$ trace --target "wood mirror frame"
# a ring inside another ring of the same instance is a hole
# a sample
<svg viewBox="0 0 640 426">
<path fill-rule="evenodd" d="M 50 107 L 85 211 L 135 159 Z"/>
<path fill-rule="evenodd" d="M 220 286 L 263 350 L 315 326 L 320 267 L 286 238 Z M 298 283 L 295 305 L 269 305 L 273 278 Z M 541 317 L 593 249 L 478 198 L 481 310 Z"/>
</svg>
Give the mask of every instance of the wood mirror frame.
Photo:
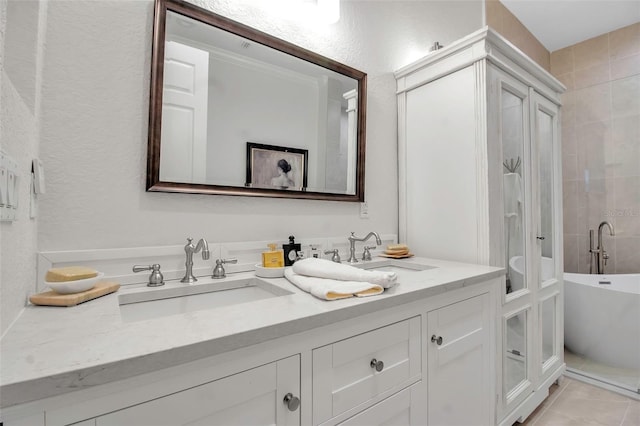
<svg viewBox="0 0 640 426">
<path fill-rule="evenodd" d="M 360 202 L 364 201 L 365 160 L 366 94 L 367 74 L 300 47 L 181 0 L 156 0 L 155 6 L 151 70 L 150 111 L 148 144 L 146 189 L 150 192 L 169 192 L 203 194 L 309 199 Z M 168 10 L 240 36 L 252 41 L 354 79 L 358 82 L 357 115 L 355 190 L 353 194 L 312 191 L 305 188 L 301 190 L 290 190 L 207 184 L 160 181 L 160 172 L 161 124 L 163 104 L 163 83 L 165 50 L 166 20 Z"/>
</svg>

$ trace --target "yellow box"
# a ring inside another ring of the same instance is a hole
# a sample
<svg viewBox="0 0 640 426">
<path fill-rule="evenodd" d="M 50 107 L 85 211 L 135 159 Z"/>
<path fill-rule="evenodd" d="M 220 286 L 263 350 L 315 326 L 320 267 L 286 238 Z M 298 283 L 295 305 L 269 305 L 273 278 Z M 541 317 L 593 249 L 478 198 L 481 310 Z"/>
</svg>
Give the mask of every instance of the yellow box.
<svg viewBox="0 0 640 426">
<path fill-rule="evenodd" d="M 270 250 L 262 253 L 262 265 L 266 268 L 271 268 L 284 267 L 284 255 L 283 250 L 276 250 L 276 244 L 269 244 Z"/>
</svg>

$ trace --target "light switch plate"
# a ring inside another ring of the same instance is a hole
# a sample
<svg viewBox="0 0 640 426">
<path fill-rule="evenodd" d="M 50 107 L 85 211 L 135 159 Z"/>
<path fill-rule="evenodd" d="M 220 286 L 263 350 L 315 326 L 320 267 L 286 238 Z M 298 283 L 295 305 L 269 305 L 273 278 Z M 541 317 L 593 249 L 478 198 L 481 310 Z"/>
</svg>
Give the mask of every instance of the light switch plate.
<svg viewBox="0 0 640 426">
<path fill-rule="evenodd" d="M 7 171 L 3 163 L 0 166 L 0 207 L 6 206 L 7 202 L 7 194 L 8 186 Z"/>
<path fill-rule="evenodd" d="M 14 221 L 16 218 L 16 214 L 18 206 L 19 179 L 18 166 L 16 162 L 4 152 L 0 152 L 0 159 L 0 220 L 5 221 Z"/>
<path fill-rule="evenodd" d="M 34 176 L 34 190 L 35 194 L 45 194 L 45 181 L 44 168 L 43 164 L 41 160 L 37 158 L 34 158 L 32 164 L 33 164 L 32 168 Z"/>
</svg>

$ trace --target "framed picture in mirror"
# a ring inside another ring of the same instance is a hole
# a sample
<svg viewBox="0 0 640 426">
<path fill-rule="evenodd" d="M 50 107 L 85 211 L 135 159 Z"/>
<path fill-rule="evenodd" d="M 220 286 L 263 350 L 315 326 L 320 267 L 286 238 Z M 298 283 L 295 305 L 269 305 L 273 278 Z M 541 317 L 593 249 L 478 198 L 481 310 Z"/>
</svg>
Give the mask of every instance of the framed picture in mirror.
<svg viewBox="0 0 640 426">
<path fill-rule="evenodd" d="M 247 142 L 246 181 L 246 187 L 279 189 L 301 191 L 306 191 L 307 181 L 308 150 L 297 148 Z"/>
</svg>

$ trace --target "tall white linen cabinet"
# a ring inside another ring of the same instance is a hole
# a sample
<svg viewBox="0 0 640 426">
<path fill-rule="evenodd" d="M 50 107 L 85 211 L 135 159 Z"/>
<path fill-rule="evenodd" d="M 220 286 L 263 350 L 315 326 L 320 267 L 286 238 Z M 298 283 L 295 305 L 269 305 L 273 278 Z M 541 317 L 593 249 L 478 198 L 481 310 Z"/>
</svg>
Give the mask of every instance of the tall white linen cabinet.
<svg viewBox="0 0 640 426">
<path fill-rule="evenodd" d="M 547 396 L 549 388 L 565 369 L 563 353 L 563 305 L 562 190 L 559 126 L 560 95 L 566 88 L 546 71 L 491 29 L 484 28 L 397 71 L 399 151 L 399 237 L 415 255 L 505 267 L 507 272 L 498 304 L 495 411 L 498 424 L 508 425 L 525 419 Z"/>
</svg>

